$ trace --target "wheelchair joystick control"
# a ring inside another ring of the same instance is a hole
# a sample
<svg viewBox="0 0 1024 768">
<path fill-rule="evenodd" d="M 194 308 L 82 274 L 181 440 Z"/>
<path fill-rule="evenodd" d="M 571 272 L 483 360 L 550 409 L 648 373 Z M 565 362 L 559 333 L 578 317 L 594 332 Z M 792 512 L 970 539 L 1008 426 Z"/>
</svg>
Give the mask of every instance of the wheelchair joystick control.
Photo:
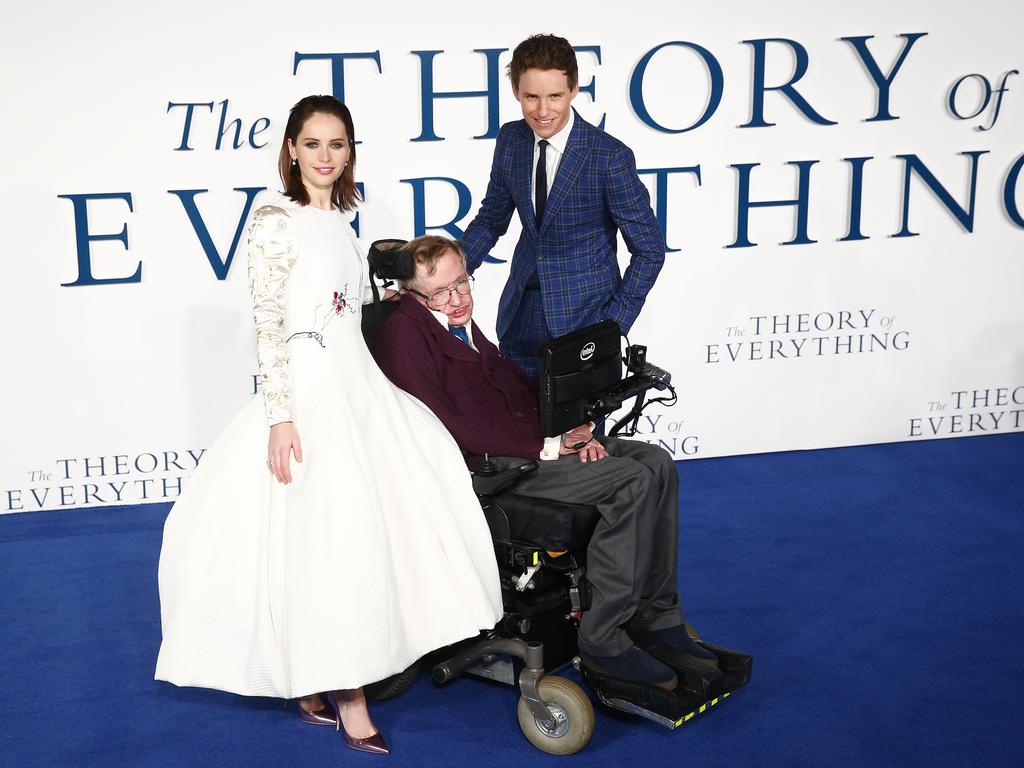
<svg viewBox="0 0 1024 768">
<path fill-rule="evenodd" d="M 481 464 L 476 467 L 475 474 L 489 477 L 497 474 L 498 470 L 497 466 L 489 460 L 489 454 L 485 453 L 484 460 Z"/>
</svg>

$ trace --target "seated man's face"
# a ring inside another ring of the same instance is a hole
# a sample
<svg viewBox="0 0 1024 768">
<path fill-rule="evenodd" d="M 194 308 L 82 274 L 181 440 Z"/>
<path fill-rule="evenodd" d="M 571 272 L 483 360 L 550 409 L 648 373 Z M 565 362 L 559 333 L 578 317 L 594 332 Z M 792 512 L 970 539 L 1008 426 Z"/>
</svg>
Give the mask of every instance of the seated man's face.
<svg viewBox="0 0 1024 768">
<path fill-rule="evenodd" d="M 425 267 L 417 264 L 415 288 L 425 296 L 437 298 L 426 299 L 413 293 L 414 298 L 432 310 L 443 312 L 447 317 L 449 326 L 466 326 L 470 321 L 473 309 L 473 298 L 472 293 L 463 294 L 454 289 L 457 283 L 469 279 L 465 266 L 456 252 L 448 250 L 438 259 L 434 273 L 428 276 Z"/>
</svg>

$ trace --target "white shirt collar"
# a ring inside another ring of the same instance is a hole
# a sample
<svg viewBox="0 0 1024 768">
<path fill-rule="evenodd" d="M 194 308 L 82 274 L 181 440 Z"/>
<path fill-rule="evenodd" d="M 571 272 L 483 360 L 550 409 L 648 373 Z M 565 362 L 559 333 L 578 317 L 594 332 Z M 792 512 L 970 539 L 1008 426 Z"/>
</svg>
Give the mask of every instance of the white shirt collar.
<svg viewBox="0 0 1024 768">
<path fill-rule="evenodd" d="M 447 330 L 449 329 L 449 324 L 447 315 L 443 312 L 434 310 L 426 307 L 428 310 L 441 325 Z M 478 351 L 473 339 L 472 322 L 470 321 L 463 326 L 466 330 L 470 346 L 474 351 Z"/>
<path fill-rule="evenodd" d="M 569 136 L 574 123 L 574 111 L 570 105 L 569 118 L 564 126 L 554 135 L 548 139 L 549 145 L 557 151 L 560 156 L 564 154 Z M 534 145 L 536 150 L 538 142 L 543 138 L 534 133 Z"/>
</svg>

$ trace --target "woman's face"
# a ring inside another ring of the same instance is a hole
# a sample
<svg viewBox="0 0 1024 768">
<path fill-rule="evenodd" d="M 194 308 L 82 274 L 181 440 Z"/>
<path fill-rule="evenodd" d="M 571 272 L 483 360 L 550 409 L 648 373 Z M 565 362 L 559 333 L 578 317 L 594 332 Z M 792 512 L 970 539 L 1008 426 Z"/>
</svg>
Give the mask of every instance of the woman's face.
<svg viewBox="0 0 1024 768">
<path fill-rule="evenodd" d="M 333 115 L 322 113 L 315 113 L 308 118 L 300 131 L 295 143 L 288 141 L 290 155 L 297 163 L 304 186 L 311 192 L 329 190 L 341 175 L 349 159 L 351 148 L 345 125 L 341 119 Z"/>
</svg>

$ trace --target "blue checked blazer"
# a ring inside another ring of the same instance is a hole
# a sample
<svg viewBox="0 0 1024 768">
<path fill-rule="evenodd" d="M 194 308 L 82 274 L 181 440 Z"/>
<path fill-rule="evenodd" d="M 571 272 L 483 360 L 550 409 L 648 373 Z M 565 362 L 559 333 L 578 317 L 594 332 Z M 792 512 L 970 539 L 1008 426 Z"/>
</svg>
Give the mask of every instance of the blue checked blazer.
<svg viewBox="0 0 1024 768">
<path fill-rule="evenodd" d="M 496 143 L 487 191 L 477 214 L 461 240 L 472 273 L 507 229 L 514 211 L 518 211 L 523 228 L 498 307 L 497 334 L 503 339 L 520 306 L 525 283 L 536 268 L 539 276 L 544 314 L 549 333 L 555 337 L 606 318 L 617 321 L 625 333 L 632 326 L 665 260 L 665 245 L 660 226 L 651 208 L 649 194 L 638 178 L 633 153 L 626 145 L 584 121 L 574 109 L 574 122 L 547 201 L 543 220 L 538 231 L 532 199 L 533 132 L 524 120 L 507 123 L 501 128 Z M 632 258 L 621 276 L 616 256 L 617 234 L 620 230 Z"/>
</svg>

